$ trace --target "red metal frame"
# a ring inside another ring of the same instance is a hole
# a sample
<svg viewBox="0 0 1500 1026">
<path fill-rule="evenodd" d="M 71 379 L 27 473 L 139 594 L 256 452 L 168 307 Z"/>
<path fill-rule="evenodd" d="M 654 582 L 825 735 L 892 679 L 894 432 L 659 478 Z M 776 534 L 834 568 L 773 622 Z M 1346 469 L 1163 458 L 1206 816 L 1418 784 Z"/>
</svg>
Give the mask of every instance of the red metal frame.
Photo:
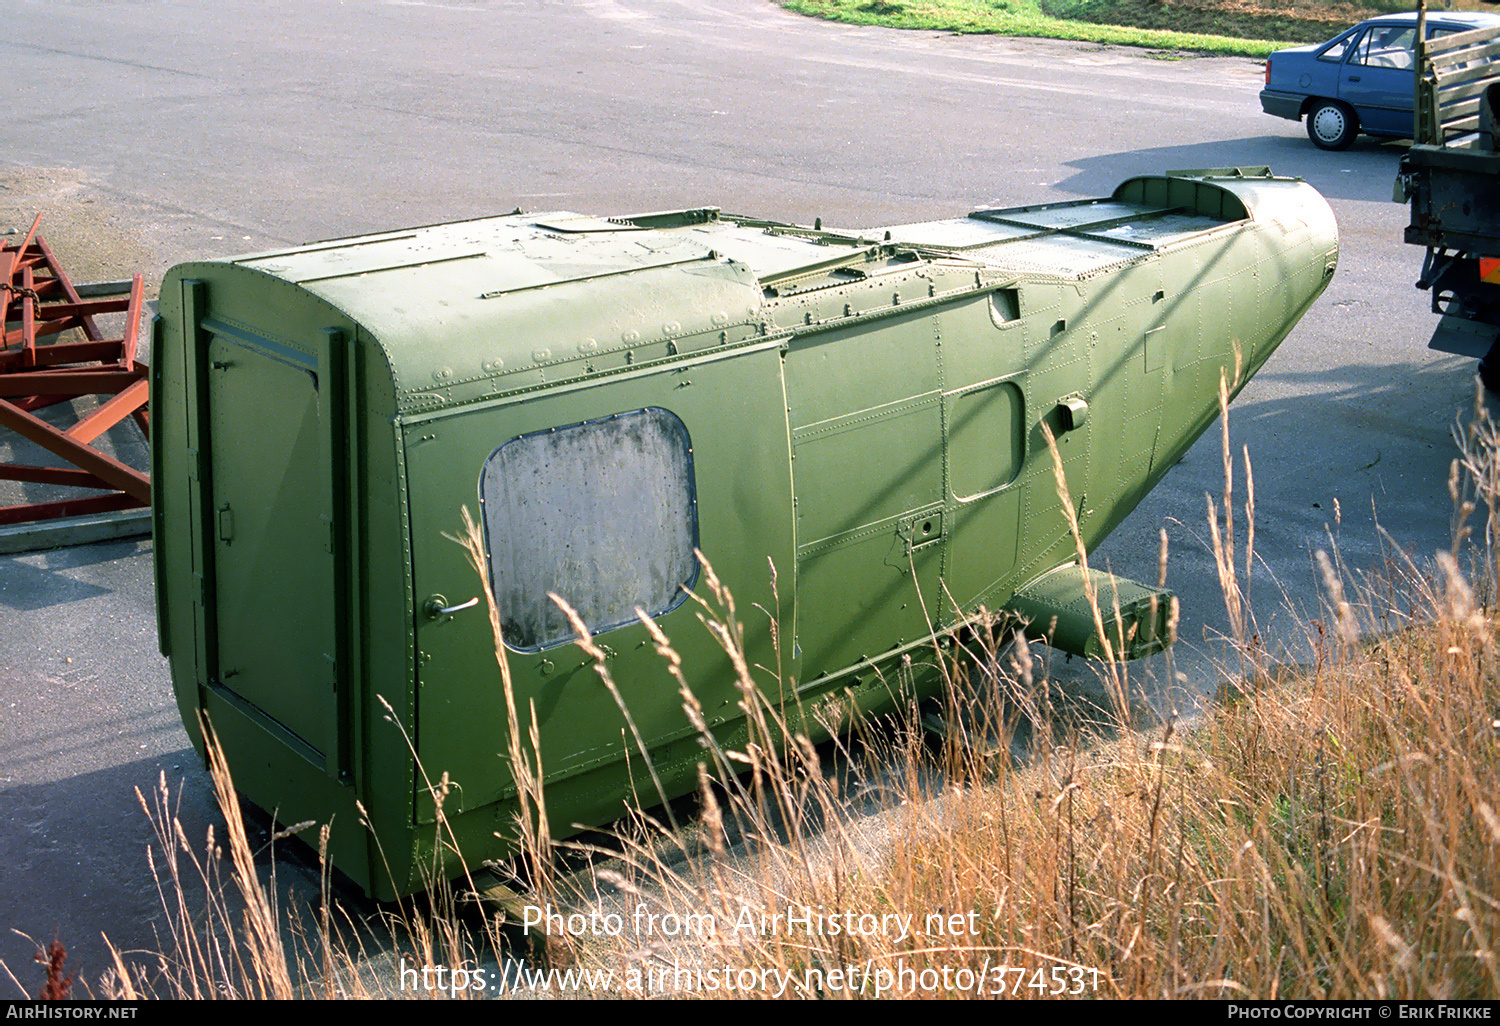
<svg viewBox="0 0 1500 1026">
<path fill-rule="evenodd" d="M 41 219 L 39 214 L 21 243 L 0 245 L 0 414 L 0 425 L 16 432 L 72 466 L 45 467 L 0 463 L 0 480 L 67 485 L 101 490 L 101 495 L 0 507 L 0 526 L 81 514 L 150 506 L 150 477 L 93 448 L 92 441 L 129 416 L 149 434 L 147 369 L 135 359 L 143 293 L 142 275 L 135 276 L 126 295 L 84 301 L 37 230 Z M 100 407 L 67 428 L 58 428 L 37 417 L 34 411 L 85 396 L 101 397 Z M 103 336 L 95 319 L 99 315 L 124 313 L 124 334 L 116 339 Z M 59 341 L 62 333 L 77 330 L 84 341 Z"/>
</svg>

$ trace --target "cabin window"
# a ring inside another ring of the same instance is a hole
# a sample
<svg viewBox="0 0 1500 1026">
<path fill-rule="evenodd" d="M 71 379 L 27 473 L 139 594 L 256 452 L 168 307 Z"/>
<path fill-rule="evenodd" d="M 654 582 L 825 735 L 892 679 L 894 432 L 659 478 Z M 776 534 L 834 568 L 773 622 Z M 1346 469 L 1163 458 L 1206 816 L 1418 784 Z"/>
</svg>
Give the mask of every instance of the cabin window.
<svg viewBox="0 0 1500 1026">
<path fill-rule="evenodd" d="M 648 408 L 597 420 L 519 436 L 501 445 L 484 464 L 480 484 L 490 575 L 506 645 L 518 651 L 537 651 L 574 641 L 576 633 L 548 593 L 557 593 L 574 608 L 594 635 L 637 621 L 637 608 L 654 617 L 679 606 L 696 581 L 698 532 L 692 448 L 686 427 L 676 415 L 661 408 Z"/>
</svg>

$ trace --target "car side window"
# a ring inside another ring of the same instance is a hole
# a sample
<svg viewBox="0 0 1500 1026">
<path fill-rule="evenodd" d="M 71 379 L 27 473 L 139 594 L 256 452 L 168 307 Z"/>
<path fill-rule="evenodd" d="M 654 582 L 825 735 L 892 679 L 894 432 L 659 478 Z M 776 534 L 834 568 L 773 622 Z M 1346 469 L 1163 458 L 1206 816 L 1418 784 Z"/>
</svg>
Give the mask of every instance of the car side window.
<svg viewBox="0 0 1500 1026">
<path fill-rule="evenodd" d="M 1350 49 L 1361 36 L 1357 33 L 1349 33 L 1331 42 L 1324 50 L 1316 54 L 1319 60 L 1334 63 L 1341 63 Z"/>
<path fill-rule="evenodd" d="M 1438 26 L 1429 24 L 1427 28 L 1427 37 L 1430 42 L 1466 30 L 1458 27 Z M 1477 63 L 1472 61 L 1465 61 L 1448 67 L 1448 73 L 1451 74 L 1465 70 Z"/>
<path fill-rule="evenodd" d="M 1410 71 L 1414 65 L 1415 26 L 1375 26 L 1368 31 L 1355 47 L 1349 62 L 1369 67 L 1379 67 Z"/>
</svg>

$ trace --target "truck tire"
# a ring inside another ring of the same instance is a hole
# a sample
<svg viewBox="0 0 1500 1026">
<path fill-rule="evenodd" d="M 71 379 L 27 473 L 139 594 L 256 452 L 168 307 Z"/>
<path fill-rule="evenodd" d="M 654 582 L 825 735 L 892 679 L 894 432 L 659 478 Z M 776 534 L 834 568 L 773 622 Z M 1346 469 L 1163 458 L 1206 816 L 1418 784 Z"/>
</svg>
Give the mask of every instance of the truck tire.
<svg viewBox="0 0 1500 1026">
<path fill-rule="evenodd" d="M 1477 372 L 1481 383 L 1487 391 L 1500 394 L 1500 338 L 1497 338 L 1484 358 L 1479 361 Z"/>
<path fill-rule="evenodd" d="M 1481 383 L 1488 392 L 1500 394 L 1500 366 L 1493 362 L 1489 356 L 1479 363 L 1477 372 Z"/>
<path fill-rule="evenodd" d="M 1308 134 L 1312 142 L 1321 149 L 1334 151 L 1347 149 L 1358 135 L 1359 128 L 1357 115 L 1350 107 L 1338 101 L 1330 100 L 1316 101 L 1307 114 L 1306 125 Z"/>
</svg>

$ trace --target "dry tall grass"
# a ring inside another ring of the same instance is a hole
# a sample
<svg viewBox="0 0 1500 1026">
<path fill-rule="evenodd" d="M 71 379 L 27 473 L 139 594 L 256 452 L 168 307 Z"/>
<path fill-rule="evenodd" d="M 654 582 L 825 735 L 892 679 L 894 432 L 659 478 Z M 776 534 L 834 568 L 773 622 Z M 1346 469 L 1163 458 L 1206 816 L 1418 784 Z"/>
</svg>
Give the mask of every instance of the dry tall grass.
<svg viewBox="0 0 1500 1026">
<path fill-rule="evenodd" d="M 498 917 L 465 915 L 450 881 L 436 879 L 426 896 L 389 906 L 371 920 L 357 919 L 334 897 L 326 854 L 328 827 L 317 827 L 321 891 L 310 909 L 279 889 L 275 870 L 274 845 L 317 824 L 301 823 L 282 829 L 263 850 L 253 844 L 221 749 L 205 723 L 210 774 L 226 826 L 222 840 L 211 827 L 201 845 L 188 836 L 176 811 L 176 800 L 164 777 L 149 795 L 137 791 L 137 798 L 157 837 L 147 856 L 157 883 L 167 934 L 161 951 L 146 958 L 112 949 L 115 963 L 95 991 L 112 1000 L 352 998 L 467 996 L 468 988 L 438 987 L 427 966 L 468 973 L 486 963 L 494 964 L 501 945 Z M 441 810 L 445 782 L 432 785 Z"/>
<path fill-rule="evenodd" d="M 1204 721 L 1099 741 L 1058 727 L 1055 695 L 1021 642 L 1009 654 L 983 643 L 949 664 L 949 741 L 936 753 L 899 730 L 866 775 L 829 776 L 825 759 L 800 737 L 781 745 L 782 725 L 744 676 L 741 693 L 757 739 L 741 751 L 721 751 L 707 735 L 702 818 L 690 837 L 644 834 L 582 893 L 550 895 L 550 901 L 620 915 L 623 938 L 561 934 L 576 960 L 609 970 L 622 992 L 762 996 L 1103 996 L 1119 998 L 1427 998 L 1500 996 L 1494 943 L 1500 935 L 1500 699 L 1491 595 L 1496 577 L 1497 431 L 1479 405 L 1454 467 L 1455 545 L 1428 570 L 1403 560 L 1378 580 L 1348 581 L 1335 558 L 1320 554 L 1328 593 L 1326 615 L 1308 625 L 1321 656 L 1306 670 L 1273 674 L 1253 650 L 1253 614 L 1242 605 L 1242 581 L 1253 563 L 1253 534 L 1240 539 L 1244 563 L 1236 558 L 1226 432 L 1226 489 L 1220 509 L 1210 502 L 1221 576 L 1246 680 Z M 848 812 L 847 783 L 886 788 L 885 814 L 871 820 Z M 1019 710 L 1035 726 L 1030 763 L 1018 768 L 1006 742 Z M 693 943 L 664 935 L 659 923 L 674 923 Z M 732 653 L 733 635 L 704 618 Z M 1477 512 L 1483 536 L 1465 535 Z"/>
<path fill-rule="evenodd" d="M 737 666 L 751 742 L 727 749 L 709 732 L 669 639 L 647 622 L 705 744 L 698 817 L 682 828 L 639 815 L 581 872 L 560 872 L 559 844 L 546 834 L 541 775 L 518 738 L 507 753 L 525 793 L 519 820 L 529 903 L 579 918 L 538 925 L 548 969 L 519 981 L 540 992 L 717 997 L 1046 996 L 1185 998 L 1496 998 L 1500 990 L 1494 943 L 1500 934 L 1500 707 L 1493 600 L 1499 559 L 1500 433 L 1478 405 L 1454 465 L 1455 543 L 1429 568 L 1404 560 L 1378 580 L 1354 581 L 1326 557 L 1327 609 L 1307 626 L 1321 654 L 1304 672 L 1273 672 L 1253 647 L 1254 615 L 1242 602 L 1254 544 L 1232 525 L 1253 523 L 1253 501 L 1235 499 L 1225 433 L 1226 490 L 1209 504 L 1242 684 L 1202 721 L 1130 732 L 1122 697 L 1113 739 L 1080 728 L 1023 640 L 1005 648 L 998 623 L 934 648 L 948 683 L 940 708 L 925 713 L 946 735 L 936 746 L 923 736 L 919 710 L 852 731 L 820 749 L 763 699 L 745 663 L 731 596 L 705 566 L 709 596 L 699 616 Z M 430 900 L 394 909 L 377 941 L 327 896 L 308 920 L 293 925 L 252 854 L 226 769 L 214 766 L 229 837 L 195 846 L 174 819 L 167 789 L 144 798 L 159 832 L 154 862 L 172 935 L 152 964 L 119 962 L 100 990 L 113 997 L 489 996 L 512 991 L 496 917 L 465 916 L 443 880 Z M 486 980 L 486 988 L 407 988 L 405 976 L 438 967 Z M 1010 737 L 1022 720 L 1030 727 L 1028 760 L 1013 758 Z M 191 907 L 184 894 L 207 892 L 207 908 Z M 496 654 L 512 706 L 504 649 Z M 618 697 L 602 657 L 596 671 Z"/>
<path fill-rule="evenodd" d="M 704 788 L 704 812 L 695 843 L 664 850 L 661 837 L 630 847 L 600 893 L 572 896 L 573 906 L 621 909 L 634 932 L 623 945 L 595 936 L 572 938 L 575 959 L 610 968 L 627 989 L 730 995 L 726 980 L 760 980 L 753 992 L 791 996 L 945 995 L 1304 998 L 1493 997 L 1500 993 L 1493 945 L 1500 926 L 1500 819 L 1496 813 L 1500 693 L 1494 678 L 1494 623 L 1472 604 L 1468 588 L 1448 560 L 1440 584 L 1415 584 L 1423 622 L 1258 693 L 1236 695 L 1204 723 L 1092 745 L 1050 733 L 1045 683 L 1028 684 L 1024 650 L 1005 670 L 986 663 L 974 694 L 992 725 L 1009 721 L 987 685 L 998 683 L 1043 726 L 1025 770 L 977 745 L 948 744 L 938 773 L 927 770 L 923 746 L 905 740 L 885 840 L 869 838 L 868 822 L 846 814 L 838 781 L 808 744 L 712 753 L 715 777 L 749 766 L 749 775 Z M 629 913 L 642 907 L 659 916 L 710 915 L 715 929 L 686 948 Z M 743 841 L 731 850 L 724 826 L 733 823 Z M 753 716 L 772 717 L 746 690 Z"/>
</svg>

